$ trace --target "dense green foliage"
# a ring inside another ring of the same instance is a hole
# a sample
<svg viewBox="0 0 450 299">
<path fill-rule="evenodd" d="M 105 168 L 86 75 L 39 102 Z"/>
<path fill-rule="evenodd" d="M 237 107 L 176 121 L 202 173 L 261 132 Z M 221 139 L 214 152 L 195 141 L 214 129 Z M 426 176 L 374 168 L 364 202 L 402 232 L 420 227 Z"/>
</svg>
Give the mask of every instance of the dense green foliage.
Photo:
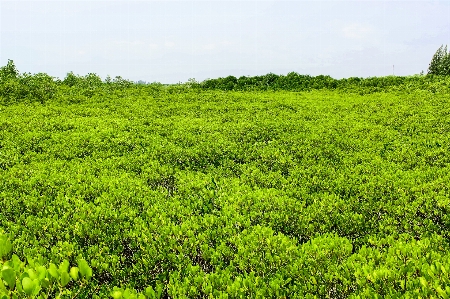
<svg viewBox="0 0 450 299">
<path fill-rule="evenodd" d="M 15 253 L 10 260 L 3 260 L 3 258 L 8 256 L 12 250 L 12 244 L 5 235 L 0 235 L 0 298 L 61 298 L 65 295 L 75 299 L 79 293 L 88 282 L 92 276 L 92 270 L 84 259 L 79 259 L 76 266 L 69 268 L 70 265 L 68 260 L 63 260 L 58 267 L 51 262 L 46 268 L 42 259 L 29 257 L 26 263 L 22 261 Z M 72 284 L 77 284 L 78 288 L 78 292 L 73 292 L 70 288 Z"/>
<path fill-rule="evenodd" d="M 36 298 L 40 299 L 55 298 L 77 298 L 86 296 L 79 296 L 81 292 L 93 276 L 93 272 L 87 261 L 82 258 L 78 258 L 77 265 L 70 268 L 70 263 L 66 258 L 61 262 L 59 267 L 50 262 L 47 266 L 41 255 L 36 258 L 28 256 L 26 262 L 21 261 L 17 255 L 13 254 L 9 260 L 2 260 L 9 256 L 12 250 L 12 245 L 8 237 L 0 233 L 0 299 L 17 298 Z M 162 285 L 158 285 L 155 291 L 150 285 L 141 294 L 132 288 L 122 289 L 114 286 L 109 295 L 116 299 L 137 299 L 160 298 L 162 294 L 163 289 Z M 100 285 L 97 284 L 97 288 L 92 292 L 95 294 Z"/>
<path fill-rule="evenodd" d="M 238 78 L 230 76 L 224 78 L 210 79 L 199 82 L 192 79 L 183 84 L 171 85 L 165 85 L 158 83 L 147 84 L 142 81 L 135 83 L 118 76 L 113 79 L 108 76 L 104 81 L 97 75 L 92 73 L 84 76 L 76 75 L 70 71 L 62 81 L 42 73 L 32 75 L 28 73 L 19 74 L 13 61 L 9 60 L 7 66 L 0 67 L 0 104 L 6 105 L 24 102 L 37 102 L 44 103 L 50 100 L 63 98 L 70 103 L 84 101 L 95 96 L 107 96 L 113 93 L 119 96 L 123 96 L 131 91 L 144 91 L 152 95 L 162 93 L 171 93 L 195 89 L 199 91 L 208 90 L 235 91 L 292 91 L 296 92 L 318 90 L 334 90 L 347 93 L 363 95 L 380 92 L 402 92 L 429 91 L 433 93 L 447 93 L 450 87 L 450 77 L 446 76 L 450 73 L 440 70 L 450 68 L 450 56 L 445 48 L 441 47 L 433 59 L 440 62 L 430 64 L 429 75 L 417 75 L 404 77 L 398 76 L 375 77 L 363 78 L 355 77 L 340 79 L 335 79 L 329 76 L 317 76 L 303 75 L 293 72 L 283 75 L 278 75 L 271 73 L 261 76 L 248 77 L 244 76 Z"/>
<path fill-rule="evenodd" d="M 376 77 L 362 78 L 355 77 L 340 79 L 335 79 L 329 76 L 315 76 L 303 75 L 293 72 L 286 75 L 269 74 L 262 76 L 247 77 L 243 76 L 239 78 L 233 76 L 229 76 L 225 78 L 209 79 L 202 82 L 192 82 L 188 85 L 205 90 L 244 91 L 306 91 L 326 89 L 350 93 L 354 93 L 362 95 L 377 92 L 388 92 L 426 90 L 433 92 L 439 92 L 443 90 L 448 90 L 450 86 L 450 78 L 438 75 L 431 75 L 423 76 L 419 75 L 403 77 L 399 76 Z"/>
<path fill-rule="evenodd" d="M 136 85 L 120 78 L 103 82 L 95 75 L 79 76 L 70 73 L 63 81 L 54 80 L 55 95 L 43 101 L 34 94 L 18 99 L 2 93 L 0 111 L 0 225 L 0 294 L 22 298 L 38 295 L 68 298 L 110 297 L 115 298 L 367 298 L 428 297 L 445 298 L 450 297 L 450 154 L 450 95 L 445 78 L 427 76 L 412 80 L 434 80 L 435 90 L 415 82 L 409 90 L 403 83 L 396 89 L 358 93 L 357 88 L 295 92 L 287 91 L 237 91 L 204 90 L 195 83 L 166 87 L 158 84 Z M 10 68 L 2 68 L 2 82 L 20 82 L 23 78 Z"/>
<path fill-rule="evenodd" d="M 33 75 L 27 74 L 20 75 L 15 66 L 13 61 L 9 60 L 7 66 L 1 67 L 0 70 L 0 96 L 2 99 L 2 103 L 12 103 L 22 101 L 39 101 L 43 103 L 48 100 L 54 98 L 56 91 L 57 84 L 54 79 L 46 74 L 41 73 Z"/>
<path fill-rule="evenodd" d="M 0 68 L 0 104 L 7 105 L 22 102 L 30 103 L 31 102 L 37 102 L 44 103 L 50 100 L 63 97 L 69 101 L 82 101 L 95 95 L 105 95 L 112 92 L 122 91 L 133 86 L 132 82 L 119 77 L 112 79 L 109 77 L 104 81 L 97 75 L 91 73 L 85 76 L 76 75 L 72 73 L 68 73 L 65 79 L 61 81 L 46 74 L 42 73 L 32 75 L 28 73 L 20 74 L 16 68 L 13 61 L 9 60 L 7 65 Z M 155 83 L 154 86 L 161 86 Z"/>
<path fill-rule="evenodd" d="M 442 45 L 436 52 L 433 56 L 433 57 L 429 65 L 428 72 L 428 74 L 435 75 L 442 75 L 446 76 L 450 75 L 450 54 L 447 49 L 447 46 Z"/>
</svg>

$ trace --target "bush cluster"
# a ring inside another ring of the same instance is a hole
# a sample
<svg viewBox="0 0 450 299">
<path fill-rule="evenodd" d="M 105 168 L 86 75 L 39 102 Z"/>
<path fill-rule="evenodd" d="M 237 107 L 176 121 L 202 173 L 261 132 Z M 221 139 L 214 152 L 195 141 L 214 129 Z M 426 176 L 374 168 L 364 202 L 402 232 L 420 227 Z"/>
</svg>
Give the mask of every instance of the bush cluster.
<svg viewBox="0 0 450 299">
<path fill-rule="evenodd" d="M 7 65 L 0 68 L 0 103 L 5 105 L 23 102 L 35 102 L 44 103 L 53 99 L 66 100 L 69 102 L 79 102 L 95 96 L 101 96 L 113 92 L 123 92 L 136 84 L 119 76 L 113 79 L 108 76 L 104 81 L 96 74 L 90 73 L 84 76 L 76 75 L 72 72 L 68 73 L 66 77 L 62 80 L 50 76 L 44 73 L 33 74 L 27 73 L 20 74 L 12 60 L 8 60 Z"/>
<path fill-rule="evenodd" d="M 25 73 L 20 75 L 15 66 L 12 60 L 9 60 L 7 65 L 0 68 L 0 103 L 15 103 L 23 101 L 38 101 L 42 103 L 50 99 L 54 98 L 57 90 L 57 84 L 53 78 L 46 74 L 40 73 L 33 75 Z"/>
<path fill-rule="evenodd" d="M 406 89 L 411 90 L 428 90 L 434 92 L 439 91 L 443 91 L 447 92 L 450 85 L 450 79 L 444 76 L 435 75 L 397 76 L 375 77 L 364 78 L 354 77 L 340 79 L 335 79 L 329 76 L 325 76 L 321 75 L 317 76 L 302 75 L 292 72 L 285 75 L 278 75 L 270 73 L 263 76 L 248 77 L 244 76 L 237 78 L 233 76 L 229 76 L 224 78 L 208 79 L 202 82 L 191 83 L 190 86 L 204 90 L 245 91 L 275 91 L 279 90 L 294 91 L 307 91 L 324 89 L 333 90 L 337 90 L 345 92 L 353 92 L 361 94 L 367 94 L 375 92 L 387 92 Z"/>
</svg>

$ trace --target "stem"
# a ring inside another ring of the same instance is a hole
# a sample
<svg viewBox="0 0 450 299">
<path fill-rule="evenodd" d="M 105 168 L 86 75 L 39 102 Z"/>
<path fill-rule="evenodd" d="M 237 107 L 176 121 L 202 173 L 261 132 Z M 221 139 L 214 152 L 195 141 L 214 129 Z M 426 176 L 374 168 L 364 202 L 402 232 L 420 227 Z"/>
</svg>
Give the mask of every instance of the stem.
<svg viewBox="0 0 450 299">
<path fill-rule="evenodd" d="M 84 283 L 82 281 L 80 284 L 80 287 L 77 293 L 72 297 L 70 298 L 72 299 L 76 298 L 76 296 L 80 293 L 82 288 L 84 287 Z"/>
<path fill-rule="evenodd" d="M 405 269 L 404 279 L 404 295 L 406 292 L 406 287 L 407 277 L 407 273 Z M 404 267 L 406 268 L 407 257 L 405 255 L 404 263 Z"/>
<path fill-rule="evenodd" d="M 48 299 L 49 297 L 50 292 L 53 288 L 53 283 L 51 283 L 48 289 L 48 291 L 46 297 Z"/>
</svg>

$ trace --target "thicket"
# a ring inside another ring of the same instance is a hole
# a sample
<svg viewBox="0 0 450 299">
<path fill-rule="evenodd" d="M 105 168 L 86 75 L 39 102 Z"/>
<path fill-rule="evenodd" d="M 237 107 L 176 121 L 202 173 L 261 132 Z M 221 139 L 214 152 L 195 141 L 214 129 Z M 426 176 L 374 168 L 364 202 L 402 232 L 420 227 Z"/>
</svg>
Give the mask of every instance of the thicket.
<svg viewBox="0 0 450 299">
<path fill-rule="evenodd" d="M 112 93 L 120 97 L 130 96 L 144 92 L 150 95 L 172 94 L 192 90 L 199 92 L 206 90 L 239 91 L 292 91 L 297 92 L 317 90 L 335 90 L 340 92 L 364 95 L 379 92 L 399 92 L 420 90 L 429 91 L 433 93 L 447 93 L 450 89 L 450 77 L 442 75 L 443 65 L 449 64 L 440 62 L 450 60 L 446 48 L 441 47 L 433 60 L 438 62 L 430 64 L 430 69 L 428 75 L 375 77 L 363 78 L 355 77 L 340 79 L 335 79 L 329 76 L 315 76 L 303 75 L 293 72 L 283 75 L 278 75 L 271 73 L 261 76 L 248 77 L 244 76 L 238 78 L 230 76 L 224 78 L 208 79 L 202 82 L 198 82 L 192 79 L 185 83 L 170 85 L 165 85 L 158 83 L 133 82 L 118 76 L 114 78 L 108 77 L 104 80 L 94 73 L 90 73 L 84 76 L 77 75 L 70 71 L 63 80 L 55 78 L 43 73 L 35 74 L 24 73 L 20 74 L 16 68 L 13 61 L 9 60 L 7 65 L 0 68 L 0 104 L 6 105 L 23 102 L 37 102 L 44 103 L 54 99 L 71 103 L 81 102 L 95 97 L 100 98 L 107 96 Z"/>
<path fill-rule="evenodd" d="M 198 88 L 206 90 L 245 91 L 277 91 L 281 90 L 292 91 L 307 91 L 324 89 L 361 94 L 368 94 L 376 92 L 387 92 L 409 90 L 427 90 L 433 92 L 447 92 L 450 86 L 450 78 L 445 76 L 435 75 L 396 76 L 376 77 L 363 78 L 355 77 L 340 79 L 335 79 L 329 76 L 320 75 L 316 76 L 303 75 L 293 72 L 286 75 L 269 74 L 261 76 L 248 77 L 244 76 L 237 78 L 233 76 L 229 76 L 224 78 L 210 79 L 200 82 L 191 83 L 192 86 Z"/>
<path fill-rule="evenodd" d="M 97 298 L 270 298 L 448 298 L 450 294 L 450 117 L 450 96 L 445 89 L 435 91 L 410 89 L 364 94 L 328 89 L 305 92 L 265 91 L 238 92 L 195 88 L 195 82 L 167 87 L 158 84 L 121 86 L 100 81 L 95 75 L 79 76 L 69 74 L 65 83 L 56 81 L 57 91 L 55 97 L 41 104 L 39 100 L 12 101 L 0 107 L 0 280 L 0 298 L 60 297 Z"/>
<path fill-rule="evenodd" d="M 23 102 L 29 103 L 34 102 L 46 103 L 50 100 L 57 99 L 64 99 L 70 102 L 77 102 L 85 100 L 94 96 L 103 96 L 109 93 L 114 92 L 122 93 L 136 85 L 134 83 L 119 76 L 113 78 L 107 77 L 104 81 L 96 74 L 90 73 L 84 76 L 76 75 L 72 72 L 68 73 L 66 77 L 62 80 L 50 76 L 44 73 L 33 74 L 27 73 L 20 74 L 12 60 L 8 60 L 7 65 L 0 68 L 0 104 L 13 104 Z"/>
<path fill-rule="evenodd" d="M 42 103 L 55 97 L 57 85 L 53 78 L 43 73 L 33 75 L 25 73 L 21 75 L 16 68 L 13 61 L 9 60 L 6 66 L 0 68 L 0 96 L 2 100 L 2 103 L 13 103 L 23 101 L 38 101 Z"/>
</svg>

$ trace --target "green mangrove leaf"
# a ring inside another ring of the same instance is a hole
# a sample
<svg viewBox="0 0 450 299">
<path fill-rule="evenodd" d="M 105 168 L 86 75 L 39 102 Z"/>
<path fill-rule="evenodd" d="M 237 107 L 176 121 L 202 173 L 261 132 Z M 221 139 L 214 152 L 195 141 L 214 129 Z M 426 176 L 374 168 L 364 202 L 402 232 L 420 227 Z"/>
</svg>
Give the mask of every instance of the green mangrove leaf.
<svg viewBox="0 0 450 299">
<path fill-rule="evenodd" d="M 25 272 L 28 274 L 29 278 L 33 280 L 38 278 L 38 276 L 35 270 L 33 269 L 29 269 Z"/>
<path fill-rule="evenodd" d="M 34 282 L 31 278 L 27 277 L 25 277 L 24 279 L 23 277 L 22 284 L 23 290 L 26 294 L 30 296 L 33 292 L 36 286 Z"/>
<path fill-rule="evenodd" d="M 5 281 L 10 289 L 14 289 L 16 279 L 16 275 L 15 270 L 8 266 L 4 266 L 2 270 L 2 277 Z"/>
<path fill-rule="evenodd" d="M 55 264 L 51 263 L 50 264 L 48 270 L 48 271 L 53 278 L 58 279 L 59 277 L 59 273 L 57 268 Z"/>
<path fill-rule="evenodd" d="M 50 280 L 47 278 L 45 278 L 40 281 L 40 285 L 44 288 L 48 288 L 50 285 Z"/>
<path fill-rule="evenodd" d="M 15 271 L 19 271 L 22 268 L 23 264 L 19 257 L 15 254 L 13 254 L 11 259 L 12 263 L 12 266 Z"/>
<path fill-rule="evenodd" d="M 122 298 L 122 294 L 123 294 L 121 290 L 114 290 L 111 294 L 111 296 L 115 299 L 120 299 Z"/>
<path fill-rule="evenodd" d="M 8 292 L 5 285 L 4 284 L 2 279 L 0 279 L 0 294 L 6 293 L 4 294 L 8 293 Z"/>
<path fill-rule="evenodd" d="M 156 293 L 151 286 L 150 286 L 146 288 L 145 291 L 145 295 L 150 298 L 156 298 Z"/>
<path fill-rule="evenodd" d="M 60 273 L 64 272 L 68 272 L 69 270 L 69 265 L 70 265 L 68 260 L 64 260 L 59 266 L 59 269 Z"/>
<path fill-rule="evenodd" d="M 8 238 L 4 235 L 0 235 L 0 259 L 7 256 L 11 251 L 12 249 L 12 245 Z"/>
<path fill-rule="evenodd" d="M 40 266 L 36 267 L 36 268 L 38 275 L 38 279 L 41 280 L 45 279 L 45 278 L 47 274 L 47 269 L 43 266 Z"/>
<path fill-rule="evenodd" d="M 78 280 L 79 274 L 79 268 L 77 267 L 72 267 L 70 270 L 69 275 L 73 278 L 71 279 Z"/>
<path fill-rule="evenodd" d="M 91 269 L 86 261 L 87 260 L 81 259 L 78 261 L 78 265 L 81 275 L 87 279 L 85 280 L 89 280 L 92 276 L 92 269 Z"/>
<path fill-rule="evenodd" d="M 70 277 L 68 272 L 62 272 L 61 275 L 60 281 L 62 286 L 65 287 L 70 281 Z"/>
<path fill-rule="evenodd" d="M 123 293 L 122 295 L 124 299 L 130 299 L 131 295 L 131 290 L 127 288 Z"/>
</svg>

